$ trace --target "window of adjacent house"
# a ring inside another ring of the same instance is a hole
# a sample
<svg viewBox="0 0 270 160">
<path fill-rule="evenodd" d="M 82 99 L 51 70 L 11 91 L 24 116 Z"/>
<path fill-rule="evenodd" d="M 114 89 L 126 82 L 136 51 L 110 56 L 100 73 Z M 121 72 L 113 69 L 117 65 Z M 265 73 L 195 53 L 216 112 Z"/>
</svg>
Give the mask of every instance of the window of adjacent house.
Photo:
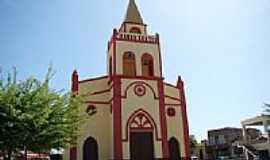
<svg viewBox="0 0 270 160">
<path fill-rule="evenodd" d="M 123 74 L 127 76 L 135 76 L 136 74 L 136 68 L 135 57 L 134 53 L 130 52 L 125 52 L 123 56 Z"/>
<path fill-rule="evenodd" d="M 141 30 L 140 29 L 136 27 L 132 27 L 130 30 L 131 33 L 134 33 L 141 34 Z"/>
<path fill-rule="evenodd" d="M 154 76 L 153 60 L 152 56 L 148 54 L 144 54 L 142 57 L 142 75 L 145 76 Z"/>
</svg>

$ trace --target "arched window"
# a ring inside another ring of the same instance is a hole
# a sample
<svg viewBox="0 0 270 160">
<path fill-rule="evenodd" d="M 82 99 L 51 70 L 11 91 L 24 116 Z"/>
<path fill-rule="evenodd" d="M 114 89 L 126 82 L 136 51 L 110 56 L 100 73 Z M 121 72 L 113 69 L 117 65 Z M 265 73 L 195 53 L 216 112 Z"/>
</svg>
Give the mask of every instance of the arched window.
<svg viewBox="0 0 270 160">
<path fill-rule="evenodd" d="M 169 144 L 169 153 L 170 157 L 169 160 L 180 160 L 181 158 L 180 149 L 179 144 L 176 138 L 172 137 L 171 139 L 170 137 Z"/>
<path fill-rule="evenodd" d="M 86 139 L 83 146 L 83 160 L 98 160 L 98 144 L 96 140 L 94 138 L 90 137 Z"/>
<path fill-rule="evenodd" d="M 153 60 L 152 56 L 149 54 L 144 54 L 142 57 L 142 75 L 145 76 L 154 76 Z"/>
<path fill-rule="evenodd" d="M 130 30 L 131 33 L 134 33 L 141 34 L 141 30 L 137 27 L 132 27 Z"/>
<path fill-rule="evenodd" d="M 123 56 L 123 74 L 127 76 L 135 76 L 136 74 L 136 68 L 135 57 L 134 53 L 130 52 L 125 52 Z"/>
</svg>

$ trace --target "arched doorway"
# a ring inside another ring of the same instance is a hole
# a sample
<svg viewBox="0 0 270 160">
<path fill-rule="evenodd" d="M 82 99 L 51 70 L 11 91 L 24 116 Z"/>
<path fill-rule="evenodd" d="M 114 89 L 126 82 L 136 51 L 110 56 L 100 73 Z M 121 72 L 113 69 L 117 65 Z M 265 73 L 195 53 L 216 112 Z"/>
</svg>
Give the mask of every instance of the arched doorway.
<svg viewBox="0 0 270 160">
<path fill-rule="evenodd" d="M 98 160 L 98 146 L 97 142 L 94 138 L 90 137 L 86 139 L 83 146 L 83 160 Z"/>
<path fill-rule="evenodd" d="M 149 117 L 143 112 L 140 112 L 134 115 L 129 123 L 129 127 L 130 143 L 130 159 L 133 160 L 153 160 L 154 158 L 154 150 L 153 133 L 154 127 Z"/>
<path fill-rule="evenodd" d="M 169 144 L 169 148 L 170 160 L 180 160 L 181 158 L 180 150 L 179 145 L 179 144 L 176 138 L 172 137 L 171 139 L 170 137 Z"/>
</svg>

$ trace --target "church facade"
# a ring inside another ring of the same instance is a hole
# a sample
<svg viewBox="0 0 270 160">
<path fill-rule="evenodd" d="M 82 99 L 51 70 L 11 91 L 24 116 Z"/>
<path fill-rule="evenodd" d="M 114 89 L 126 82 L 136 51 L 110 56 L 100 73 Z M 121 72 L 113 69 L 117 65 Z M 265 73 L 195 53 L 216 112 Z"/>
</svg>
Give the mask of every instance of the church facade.
<svg viewBox="0 0 270 160">
<path fill-rule="evenodd" d="M 108 74 L 105 76 L 83 80 L 79 80 L 78 72 L 74 71 L 72 75 L 72 92 L 79 94 L 84 98 L 85 102 L 80 108 L 80 113 L 90 115 L 80 129 L 80 135 L 77 140 L 77 145 L 71 148 L 65 150 L 64 159 L 69 160 L 126 160 L 130 159 L 139 160 L 162 159 L 171 159 L 176 160 L 189 158 L 189 138 L 188 123 L 184 88 L 184 84 L 179 75 L 176 85 L 164 82 L 162 70 L 162 60 L 160 47 L 159 34 L 149 35 L 147 31 L 147 26 L 144 22 L 134 1 L 130 0 L 125 19 L 120 28 L 113 30 L 113 35 L 108 43 L 107 62 Z"/>
</svg>

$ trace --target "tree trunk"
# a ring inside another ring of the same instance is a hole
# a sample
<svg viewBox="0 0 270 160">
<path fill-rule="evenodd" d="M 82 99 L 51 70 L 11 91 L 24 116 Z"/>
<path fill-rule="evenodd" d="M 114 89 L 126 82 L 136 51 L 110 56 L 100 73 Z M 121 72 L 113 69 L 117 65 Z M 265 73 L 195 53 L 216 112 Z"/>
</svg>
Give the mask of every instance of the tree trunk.
<svg viewBox="0 0 270 160">
<path fill-rule="evenodd" d="M 24 146 L 24 160 L 27 160 L 27 148 L 28 147 Z"/>
<path fill-rule="evenodd" d="M 12 156 L 11 152 L 12 153 L 10 149 L 8 149 L 7 154 L 8 158 L 7 156 L 7 160 L 11 160 L 11 154 Z"/>
</svg>

